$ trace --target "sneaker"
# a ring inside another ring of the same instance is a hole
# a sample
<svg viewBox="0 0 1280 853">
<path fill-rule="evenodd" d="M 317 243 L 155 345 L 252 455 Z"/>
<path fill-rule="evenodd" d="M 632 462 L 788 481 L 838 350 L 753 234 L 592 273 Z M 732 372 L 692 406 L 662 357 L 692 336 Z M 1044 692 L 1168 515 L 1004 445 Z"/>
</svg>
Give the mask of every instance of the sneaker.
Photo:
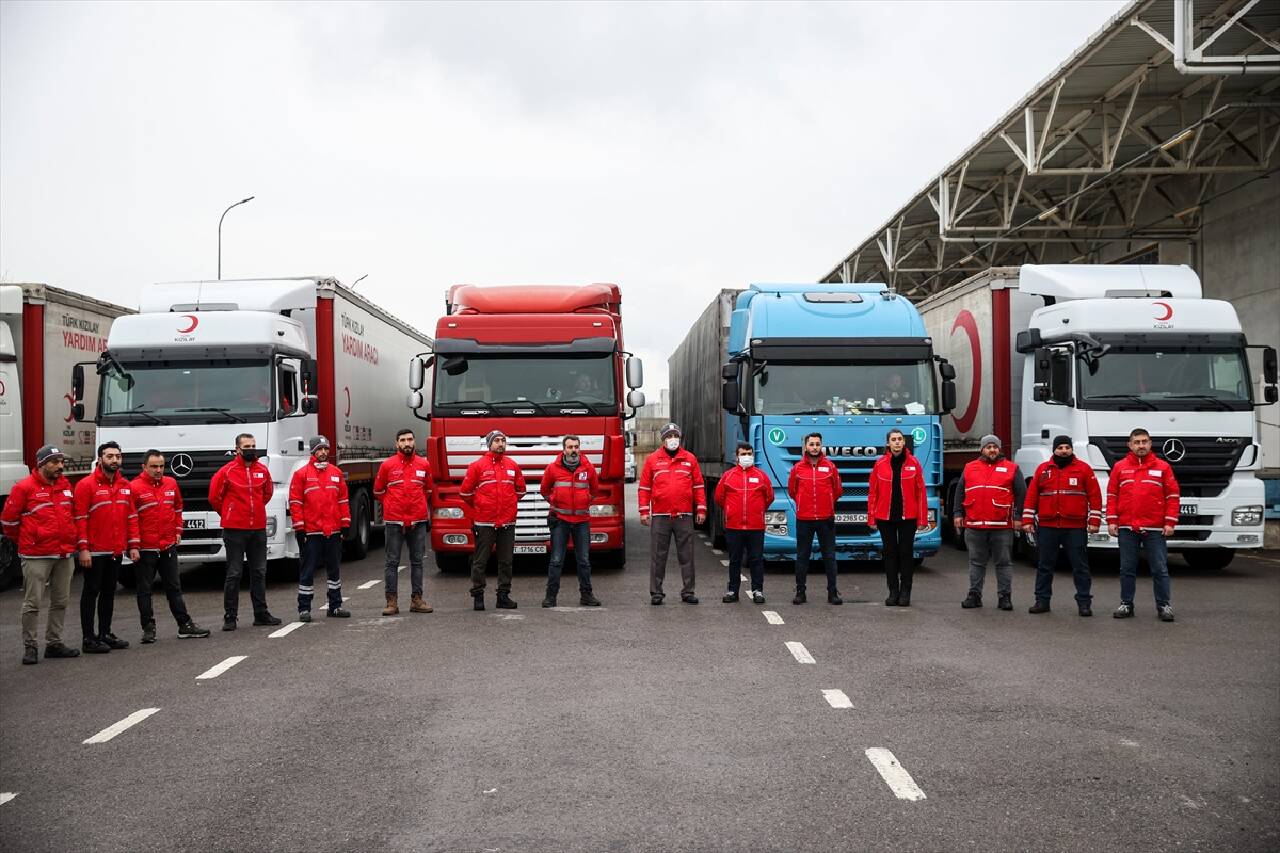
<svg viewBox="0 0 1280 853">
<path fill-rule="evenodd" d="M 804 605 L 807 601 L 806 591 L 798 588 L 792 601 L 792 605 Z"/>
<path fill-rule="evenodd" d="M 75 658 L 80 656 L 80 651 L 69 647 L 60 642 L 47 644 L 45 648 L 45 658 Z"/>
<path fill-rule="evenodd" d="M 1013 607 L 1010 594 L 998 595 L 998 609 L 1005 611 L 1012 611 Z"/>
<path fill-rule="evenodd" d="M 111 647 L 104 643 L 95 637 L 86 637 L 82 643 L 82 651 L 87 654 L 104 654 L 111 652 Z"/>
<path fill-rule="evenodd" d="M 660 606 L 664 604 L 664 595 L 658 594 L 652 594 L 651 597 L 651 606 Z"/>
<path fill-rule="evenodd" d="M 299 611 L 298 616 L 298 621 L 305 623 L 308 623 L 312 621 L 311 611 Z"/>
<path fill-rule="evenodd" d="M 752 602 L 757 605 L 762 605 L 766 603 L 766 599 L 762 591 L 758 590 L 753 590 L 751 593 Z"/>
<path fill-rule="evenodd" d="M 1032 614 L 1040 614 L 1050 612 L 1050 603 L 1047 601 L 1037 599 L 1033 605 L 1029 608 L 1028 612 Z"/>
<path fill-rule="evenodd" d="M 253 626 L 277 626 L 282 624 L 282 619 L 273 616 L 270 612 L 264 612 L 260 614 L 255 614 Z"/>
<path fill-rule="evenodd" d="M 725 593 L 722 598 L 722 603 L 738 603 L 739 599 L 739 593 L 730 590 Z"/>
<path fill-rule="evenodd" d="M 331 618 L 351 618 L 351 612 L 339 606 L 340 607 L 332 607 L 327 610 L 326 615 Z"/>
<path fill-rule="evenodd" d="M 843 605 L 843 600 L 838 591 L 839 590 L 828 591 L 827 599 L 829 604 L 834 605 Z"/>
<path fill-rule="evenodd" d="M 1134 614 L 1134 607 L 1132 603 L 1122 602 L 1113 612 L 1113 618 L 1131 618 Z"/>
<path fill-rule="evenodd" d="M 541 607 L 546 608 L 553 608 L 557 606 L 557 597 L 550 594 L 546 594 L 541 602 Z"/>
<path fill-rule="evenodd" d="M 692 594 L 681 595 L 681 601 L 687 604 L 696 605 L 700 602 L 696 595 Z"/>
<path fill-rule="evenodd" d="M 485 611 L 485 603 L 482 595 L 473 596 L 473 610 L 478 611 Z"/>
<path fill-rule="evenodd" d="M 223 632 L 234 631 L 237 629 L 237 619 L 234 617 L 224 617 L 222 628 Z"/>
<path fill-rule="evenodd" d="M 121 640 L 112 633 L 109 632 L 99 637 L 100 642 L 104 643 L 109 646 L 112 650 L 120 650 L 127 649 L 129 645 L 128 641 Z"/>
<path fill-rule="evenodd" d="M 580 593 L 580 606 L 589 607 L 598 607 L 602 606 L 601 601 L 591 592 Z"/>
<path fill-rule="evenodd" d="M 961 605 L 964 609 L 980 608 L 983 606 L 981 594 L 971 591 L 963 601 Z"/>
<path fill-rule="evenodd" d="M 1158 615 L 1161 622 L 1171 622 L 1175 621 L 1174 612 L 1171 604 L 1166 603 L 1158 608 Z"/>
<path fill-rule="evenodd" d="M 206 638 L 210 636 L 210 630 L 202 628 L 193 622 L 189 622 L 184 625 L 180 625 L 178 629 L 178 637 L 183 639 L 190 638 Z"/>
<path fill-rule="evenodd" d="M 39 662 L 38 648 L 33 645 L 25 645 L 22 660 L 22 665 L 33 665 Z"/>
<path fill-rule="evenodd" d="M 140 639 L 141 644 L 150 644 L 155 643 L 157 638 L 155 626 L 151 625 L 144 628 L 141 640 Z"/>
</svg>

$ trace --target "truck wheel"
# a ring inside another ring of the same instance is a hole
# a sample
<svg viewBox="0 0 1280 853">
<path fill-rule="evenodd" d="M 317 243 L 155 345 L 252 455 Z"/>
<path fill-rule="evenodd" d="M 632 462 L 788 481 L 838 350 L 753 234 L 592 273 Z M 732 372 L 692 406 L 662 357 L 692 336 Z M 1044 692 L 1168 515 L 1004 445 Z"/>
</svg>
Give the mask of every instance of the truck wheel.
<svg viewBox="0 0 1280 853">
<path fill-rule="evenodd" d="M 1235 551 L 1227 548 L 1212 548 L 1183 551 L 1183 558 L 1191 568 L 1200 571 L 1218 571 L 1227 567 L 1234 559 Z"/>
<path fill-rule="evenodd" d="M 362 559 L 367 555 L 372 534 L 371 523 L 371 510 L 369 497 L 367 491 L 361 490 L 352 496 L 351 503 L 352 521 L 350 531 L 346 543 L 346 552 L 348 559 L 357 560 Z"/>
<path fill-rule="evenodd" d="M 437 567 L 443 573 L 457 573 L 465 571 L 469 569 L 469 555 L 450 552 L 434 551 L 434 556 Z"/>
<path fill-rule="evenodd" d="M 0 538 L 0 590 L 4 590 L 18 584 L 21 579 L 21 569 L 15 543 L 10 538 Z"/>
</svg>

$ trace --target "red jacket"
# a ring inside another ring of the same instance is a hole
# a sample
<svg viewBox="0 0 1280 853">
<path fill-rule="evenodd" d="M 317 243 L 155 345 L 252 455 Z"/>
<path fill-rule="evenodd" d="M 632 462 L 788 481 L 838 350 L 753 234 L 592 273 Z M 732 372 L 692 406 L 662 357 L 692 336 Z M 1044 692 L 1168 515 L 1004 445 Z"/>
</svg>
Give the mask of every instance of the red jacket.
<svg viewBox="0 0 1280 853">
<path fill-rule="evenodd" d="M 978 529 L 1012 529 L 1014 517 L 1020 517 L 1026 487 L 1017 465 L 1011 460 L 1002 456 L 990 463 L 980 456 L 964 467 L 958 487 L 962 489 L 963 501 L 956 513 L 964 519 L 964 527 Z"/>
<path fill-rule="evenodd" d="M 63 476 L 50 485 L 34 472 L 15 484 L 4 504 L 0 522 L 5 536 L 16 541 L 19 555 L 30 558 L 63 558 L 76 552 L 77 538 L 73 509 L 73 490 L 68 480 Z"/>
<path fill-rule="evenodd" d="M 639 510 L 642 518 L 652 515 L 688 515 L 694 513 L 706 513 L 705 485 L 699 464 L 693 454 L 681 446 L 673 456 L 664 448 L 657 449 L 646 458 L 639 481 L 638 490 Z"/>
<path fill-rule="evenodd" d="M 1117 525 L 1124 528 L 1158 530 L 1166 526 L 1177 526 L 1180 509 L 1180 489 L 1170 465 L 1150 452 L 1142 462 L 1130 452 L 1112 468 L 1108 484 L 1106 508 L 1107 525 Z"/>
<path fill-rule="evenodd" d="M 318 464 L 313 457 L 307 464 L 295 471 L 291 479 L 289 501 L 293 530 L 310 534 L 333 535 L 350 526 L 350 517 L 347 482 L 343 471 L 332 463 Z"/>
<path fill-rule="evenodd" d="M 916 519 L 918 525 L 923 525 L 928 520 L 928 501 L 923 466 L 909 450 L 903 449 L 905 457 L 899 474 L 902 497 L 902 519 Z M 893 478 L 892 455 L 887 453 L 878 458 L 870 473 L 868 499 L 868 525 L 874 528 L 878 521 L 887 521 L 891 514 Z"/>
<path fill-rule="evenodd" d="M 774 499 L 774 487 L 766 473 L 756 465 L 746 469 L 736 465 L 719 480 L 714 493 L 716 503 L 724 512 L 724 524 L 727 529 L 742 530 L 763 530 L 765 526 L 765 512 Z"/>
<path fill-rule="evenodd" d="M 577 468 L 571 471 L 563 465 L 563 452 L 543 472 L 539 490 L 541 494 L 550 504 L 558 519 L 570 523 L 589 521 L 591 500 L 599 491 L 598 475 L 594 467 L 585 455 L 580 454 Z"/>
<path fill-rule="evenodd" d="M 431 497 L 435 487 L 429 463 L 425 458 L 415 453 L 407 459 L 397 452 L 382 463 L 376 474 L 373 489 L 374 497 L 382 502 L 384 522 L 411 526 L 420 522 L 429 522 Z"/>
<path fill-rule="evenodd" d="M 472 509 L 472 524 L 502 527 L 516 523 L 518 499 L 526 493 L 526 482 L 519 464 L 505 455 L 497 456 L 490 452 L 470 464 L 461 486 L 460 496 Z"/>
<path fill-rule="evenodd" d="M 183 532 L 183 499 L 175 478 L 163 475 L 158 483 L 144 471 L 131 481 L 135 509 L 138 515 L 141 550 L 166 550 L 173 546 Z"/>
<path fill-rule="evenodd" d="M 74 490 L 74 507 L 77 532 L 77 548 L 98 555 L 120 555 L 127 549 L 140 547 L 138 516 L 134 503 L 130 481 L 117 471 L 113 479 L 108 479 L 99 466 L 77 483 Z"/>
<path fill-rule="evenodd" d="M 237 456 L 216 472 L 210 484 L 209 501 L 214 510 L 220 514 L 222 528 L 226 529 L 249 530 L 265 529 L 266 524 L 266 505 L 273 494 L 274 488 L 270 472 L 258 459 L 248 466 Z"/>
<path fill-rule="evenodd" d="M 806 454 L 792 466 L 788 482 L 788 494 L 796 502 L 796 520 L 818 520 L 834 518 L 835 506 L 843 491 L 840 475 L 836 465 L 823 454 L 819 454 L 816 463 L 810 463 Z"/>
<path fill-rule="evenodd" d="M 1100 526 L 1102 519 L 1102 499 L 1097 477 L 1089 464 L 1075 456 L 1069 465 L 1060 468 L 1051 457 L 1037 467 L 1028 487 L 1022 517 L 1023 525 L 1035 522 L 1038 526 L 1053 528 L 1080 528 Z"/>
</svg>

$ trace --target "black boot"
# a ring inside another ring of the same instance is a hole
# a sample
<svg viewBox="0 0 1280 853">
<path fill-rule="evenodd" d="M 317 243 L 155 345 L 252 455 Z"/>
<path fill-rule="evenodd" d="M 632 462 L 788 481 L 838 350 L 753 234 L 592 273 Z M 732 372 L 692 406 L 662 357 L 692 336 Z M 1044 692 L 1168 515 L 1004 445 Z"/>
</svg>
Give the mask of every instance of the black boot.
<svg viewBox="0 0 1280 853">
<path fill-rule="evenodd" d="M 22 665 L 33 665 L 38 664 L 39 660 L 38 653 L 38 647 L 34 645 L 25 645 L 22 660 Z"/>
<path fill-rule="evenodd" d="M 517 603 L 511 599 L 508 592 L 498 591 L 496 599 L 496 607 L 499 609 L 517 609 Z"/>
<path fill-rule="evenodd" d="M 541 603 L 541 607 L 546 608 L 552 608 L 557 606 L 557 596 L 549 592 L 544 595 L 544 598 Z"/>
<path fill-rule="evenodd" d="M 843 605 L 843 600 L 838 591 L 839 590 L 830 590 L 827 597 L 828 603 L 832 605 Z"/>
<path fill-rule="evenodd" d="M 911 586 L 903 586 L 899 595 L 898 606 L 903 607 L 909 607 L 911 599 Z"/>
<path fill-rule="evenodd" d="M 900 592 L 896 590 L 890 590 L 888 597 L 885 600 L 884 604 L 891 607 L 899 605 Z"/>
<path fill-rule="evenodd" d="M 601 606 L 601 601 L 593 595 L 593 591 L 580 592 L 580 606 L 591 607 L 597 607 Z"/>
<path fill-rule="evenodd" d="M 473 595 L 473 609 L 476 611 L 485 611 L 485 605 L 483 595 Z"/>
<path fill-rule="evenodd" d="M 806 592 L 804 588 L 797 588 L 795 595 L 792 601 L 793 605 L 804 605 L 807 601 Z"/>
<path fill-rule="evenodd" d="M 983 606 L 982 601 L 982 597 L 980 593 L 971 590 L 960 606 L 966 609 L 976 608 L 980 608 Z"/>
</svg>

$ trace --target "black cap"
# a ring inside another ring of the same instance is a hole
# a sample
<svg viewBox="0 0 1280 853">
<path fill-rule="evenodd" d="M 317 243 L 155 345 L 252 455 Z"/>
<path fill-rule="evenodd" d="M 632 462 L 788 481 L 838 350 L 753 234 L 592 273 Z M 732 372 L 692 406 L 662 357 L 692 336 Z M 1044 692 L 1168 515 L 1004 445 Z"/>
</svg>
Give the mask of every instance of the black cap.
<svg viewBox="0 0 1280 853">
<path fill-rule="evenodd" d="M 1072 438 L 1068 435 L 1063 434 L 1054 437 L 1052 445 L 1052 449 L 1056 450 L 1060 446 L 1064 444 L 1073 447 L 1073 443 Z"/>
</svg>

